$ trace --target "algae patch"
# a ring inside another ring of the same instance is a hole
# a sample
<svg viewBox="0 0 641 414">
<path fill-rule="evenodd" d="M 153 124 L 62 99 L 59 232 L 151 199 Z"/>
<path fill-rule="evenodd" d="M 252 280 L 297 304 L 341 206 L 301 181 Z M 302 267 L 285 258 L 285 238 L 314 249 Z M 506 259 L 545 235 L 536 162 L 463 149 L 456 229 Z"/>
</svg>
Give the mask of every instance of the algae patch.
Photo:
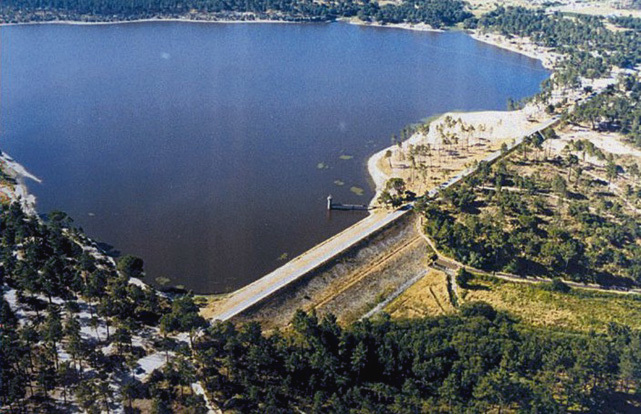
<svg viewBox="0 0 641 414">
<path fill-rule="evenodd" d="M 160 286 L 165 286 L 171 282 L 171 279 L 167 277 L 156 277 L 155 280 Z"/>
<path fill-rule="evenodd" d="M 360 188 L 361 187 L 352 186 L 350 189 L 351 192 L 359 196 L 365 195 L 364 194 L 364 189 Z"/>
</svg>

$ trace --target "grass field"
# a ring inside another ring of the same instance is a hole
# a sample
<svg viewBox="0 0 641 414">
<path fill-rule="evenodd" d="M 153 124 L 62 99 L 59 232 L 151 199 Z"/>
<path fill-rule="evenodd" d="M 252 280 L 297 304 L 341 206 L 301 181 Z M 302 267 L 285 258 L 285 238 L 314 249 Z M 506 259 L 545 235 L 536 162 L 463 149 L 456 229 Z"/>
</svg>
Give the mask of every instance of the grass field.
<svg viewBox="0 0 641 414">
<path fill-rule="evenodd" d="M 421 279 L 388 305 L 384 310 L 394 318 L 417 318 L 425 316 L 436 316 L 454 312 L 455 310 L 450 300 L 447 287 L 446 275 L 442 272 L 431 270 Z"/>
<path fill-rule="evenodd" d="M 641 296 L 630 294 L 604 293 L 579 289 L 573 289 L 568 293 L 549 291 L 542 285 L 511 282 L 478 275 L 471 280 L 469 289 L 458 288 L 464 302 L 483 301 L 492 305 L 495 309 L 507 312 L 520 320 L 526 325 L 584 332 L 606 332 L 608 323 L 613 322 L 639 329 L 641 328 Z M 449 299 L 445 274 L 432 269 L 428 274 L 391 303 L 384 310 L 394 318 L 415 318 L 440 315 L 456 311 Z"/>
<path fill-rule="evenodd" d="M 470 285 L 472 289 L 461 289 L 461 295 L 465 301 L 484 301 L 490 304 L 498 310 L 506 311 L 518 318 L 526 324 L 537 326 L 542 326 L 567 329 L 586 332 L 592 330 L 603 333 L 607 328 L 608 323 L 612 322 L 627 325 L 633 328 L 641 328 L 641 295 L 611 294 L 577 289 L 573 289 L 568 293 L 564 293 L 549 291 L 540 285 L 508 282 L 483 276 L 475 276 Z"/>
</svg>

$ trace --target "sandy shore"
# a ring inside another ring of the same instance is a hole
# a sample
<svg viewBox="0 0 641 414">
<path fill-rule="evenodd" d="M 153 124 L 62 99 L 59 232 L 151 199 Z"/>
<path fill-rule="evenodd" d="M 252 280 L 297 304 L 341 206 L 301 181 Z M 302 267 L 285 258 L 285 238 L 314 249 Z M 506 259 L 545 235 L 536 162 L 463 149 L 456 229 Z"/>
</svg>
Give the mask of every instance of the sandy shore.
<svg viewBox="0 0 641 414">
<path fill-rule="evenodd" d="M 539 60 L 546 69 L 553 70 L 557 61 L 561 58 L 561 55 L 552 51 L 548 48 L 536 45 L 527 38 L 520 38 L 516 37 L 508 38 L 502 35 L 494 33 L 483 33 L 477 30 L 471 32 L 470 36 L 476 40 L 485 43 Z"/>
<path fill-rule="evenodd" d="M 376 22 L 368 22 L 360 20 L 356 18 L 341 18 L 337 21 L 345 22 L 353 25 L 369 27 L 388 28 L 408 30 L 416 31 L 429 32 L 445 32 L 441 29 L 436 29 L 429 25 L 424 23 L 413 24 L 407 23 L 401 23 L 383 24 Z"/>
</svg>

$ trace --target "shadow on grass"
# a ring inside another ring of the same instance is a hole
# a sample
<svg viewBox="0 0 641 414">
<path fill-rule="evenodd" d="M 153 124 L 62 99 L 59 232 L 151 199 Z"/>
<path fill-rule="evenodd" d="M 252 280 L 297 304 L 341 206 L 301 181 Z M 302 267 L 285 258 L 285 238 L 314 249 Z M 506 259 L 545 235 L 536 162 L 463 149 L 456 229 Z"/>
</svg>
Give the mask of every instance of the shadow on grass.
<svg viewBox="0 0 641 414">
<path fill-rule="evenodd" d="M 580 411 L 581 414 L 596 413 L 607 413 L 630 414 L 637 414 L 641 412 L 641 395 L 637 395 L 621 392 L 613 392 L 604 397 L 605 402 L 602 407 L 590 410 Z"/>
<path fill-rule="evenodd" d="M 600 285 L 608 287 L 622 287 L 629 288 L 633 287 L 634 283 L 631 279 L 610 274 L 605 272 L 600 272 L 595 277 L 595 282 Z"/>
<path fill-rule="evenodd" d="M 587 197 L 583 194 L 575 192 L 569 191 L 567 193 L 567 198 L 574 200 L 578 200 L 583 201 L 588 200 L 588 197 Z"/>
<path fill-rule="evenodd" d="M 541 277 L 550 276 L 547 268 L 541 264 L 525 258 L 521 258 L 522 262 L 521 267 L 521 273 L 528 276 L 534 276 Z"/>
<path fill-rule="evenodd" d="M 462 287 L 468 290 L 477 291 L 487 291 L 491 290 L 488 286 L 480 284 L 470 283 L 468 283 L 463 286 Z"/>
<path fill-rule="evenodd" d="M 472 202 L 468 204 L 462 208 L 461 207 L 461 212 L 473 215 L 479 215 L 481 212 L 481 208 L 486 206 L 488 204 L 483 201 L 477 199 Z"/>
</svg>

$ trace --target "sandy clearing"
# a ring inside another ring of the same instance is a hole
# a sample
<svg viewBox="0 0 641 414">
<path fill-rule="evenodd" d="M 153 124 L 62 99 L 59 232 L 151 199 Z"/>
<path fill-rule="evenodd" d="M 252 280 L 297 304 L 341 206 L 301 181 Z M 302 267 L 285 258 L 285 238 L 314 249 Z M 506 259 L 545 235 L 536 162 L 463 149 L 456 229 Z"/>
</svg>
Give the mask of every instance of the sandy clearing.
<svg viewBox="0 0 641 414">
<path fill-rule="evenodd" d="M 138 360 L 137 363 L 140 367 L 134 375 L 138 381 L 144 382 L 147 378 L 154 370 L 159 368 L 163 366 L 166 362 L 167 356 L 164 352 L 157 352 L 148 355 Z M 175 354 L 173 352 L 169 352 L 169 356 L 170 360 Z"/>
<path fill-rule="evenodd" d="M 593 143 L 602 150 L 617 155 L 627 155 L 641 158 L 641 150 L 638 149 L 625 142 L 622 135 L 615 133 L 599 133 L 595 131 L 583 131 L 575 136 L 573 139 L 587 139 Z"/>
<path fill-rule="evenodd" d="M 573 13 L 604 16 L 626 16 L 641 17 L 641 10 L 630 9 L 622 7 L 623 2 L 619 1 L 600 1 L 562 0 L 557 2 L 552 6 L 546 7 L 547 12 L 553 12 L 557 11 L 565 13 Z M 495 9 L 498 2 L 492 0 L 467 0 L 470 5 L 469 9 L 477 16 Z M 500 5 L 504 7 L 515 7 L 536 8 L 545 7 L 545 0 L 501 0 Z"/>
<path fill-rule="evenodd" d="M 368 170 L 376 187 L 376 195 L 370 204 L 377 205 L 377 199 L 389 178 L 398 177 L 405 179 L 410 189 L 419 195 L 439 184 L 445 176 L 443 172 L 448 172 L 452 175 L 466 169 L 475 161 L 479 161 L 500 148 L 502 143 L 521 137 L 533 128 L 542 123 L 542 110 L 533 106 L 528 106 L 522 110 L 514 111 L 450 112 L 441 116 L 430 124 L 430 129 L 427 134 L 416 133 L 400 145 L 391 146 L 376 153 L 368 161 Z M 422 179 L 415 179 L 417 174 L 408 161 L 410 149 L 422 145 L 429 145 L 434 155 L 423 161 L 428 167 L 429 175 Z M 445 145 L 444 135 L 456 136 L 459 142 L 455 145 Z M 447 152 L 458 154 L 448 158 Z M 463 131 L 472 127 L 473 131 L 467 132 Z M 391 157 L 385 157 L 389 150 Z M 438 155 L 438 165 L 434 164 Z"/>
<path fill-rule="evenodd" d="M 605 2 L 601 3 L 597 2 L 589 2 L 571 1 L 567 3 L 559 6 L 550 7 L 548 11 L 557 11 L 565 13 L 575 13 L 600 16 L 624 16 L 641 17 L 641 10 L 626 9 L 613 7 L 613 5 Z"/>
<path fill-rule="evenodd" d="M 548 150 L 557 154 L 561 154 L 563 150 L 571 141 L 586 140 L 591 142 L 598 148 L 607 153 L 622 156 L 631 156 L 641 159 L 641 150 L 630 145 L 621 134 L 600 132 L 585 128 L 575 128 L 568 130 L 559 132 L 559 139 L 549 140 L 544 143 L 544 149 Z M 599 160 L 595 157 L 589 157 L 585 158 L 591 163 L 597 165 L 605 165 L 605 160 Z"/>
</svg>

